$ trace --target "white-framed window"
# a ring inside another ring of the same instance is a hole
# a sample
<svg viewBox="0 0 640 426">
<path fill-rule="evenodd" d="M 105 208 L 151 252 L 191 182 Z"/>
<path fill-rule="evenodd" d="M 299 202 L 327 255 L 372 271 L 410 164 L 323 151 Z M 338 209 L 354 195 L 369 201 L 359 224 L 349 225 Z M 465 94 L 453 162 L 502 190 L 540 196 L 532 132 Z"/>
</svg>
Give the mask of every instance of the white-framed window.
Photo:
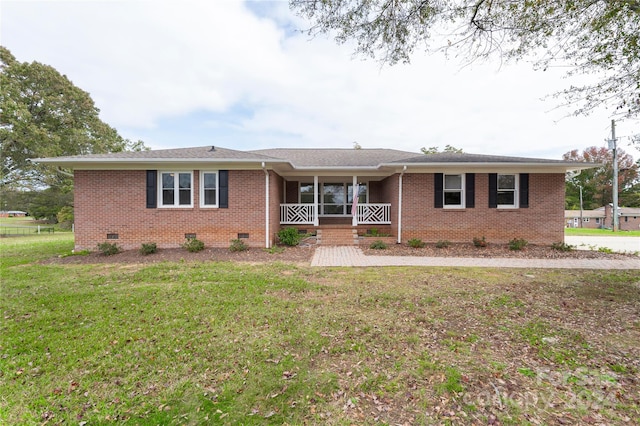
<svg viewBox="0 0 640 426">
<path fill-rule="evenodd" d="M 443 208 L 464 208 L 465 204 L 464 189 L 464 174 L 450 175 L 445 174 L 443 177 Z"/>
<path fill-rule="evenodd" d="M 193 173 L 182 171 L 161 171 L 159 174 L 160 185 L 159 183 L 159 207 L 185 207 L 183 208 L 193 207 Z"/>
<path fill-rule="evenodd" d="M 600 218 L 596 218 L 596 224 L 600 224 Z"/>
<path fill-rule="evenodd" d="M 498 208 L 517 208 L 518 204 L 517 200 L 518 178 L 518 174 L 497 174 L 497 204 Z"/>
<path fill-rule="evenodd" d="M 218 175 L 218 171 L 200 171 L 200 189 L 199 193 L 200 203 L 200 207 L 205 208 L 217 208 L 219 204 Z"/>
<path fill-rule="evenodd" d="M 310 204 L 314 203 L 314 183 L 305 183 L 303 182 L 299 184 L 299 202 L 303 204 Z"/>
<path fill-rule="evenodd" d="M 583 223 L 584 221 L 585 223 L 590 221 L 590 218 L 586 217 L 584 217 L 583 219 Z"/>
</svg>

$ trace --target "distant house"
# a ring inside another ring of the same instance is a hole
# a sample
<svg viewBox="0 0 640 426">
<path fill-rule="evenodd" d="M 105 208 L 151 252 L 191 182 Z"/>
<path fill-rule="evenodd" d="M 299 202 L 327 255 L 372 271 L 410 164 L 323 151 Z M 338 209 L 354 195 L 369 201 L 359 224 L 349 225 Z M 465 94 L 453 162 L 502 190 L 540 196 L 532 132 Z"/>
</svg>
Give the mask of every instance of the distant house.
<svg viewBox="0 0 640 426">
<path fill-rule="evenodd" d="M 6 217 L 4 218 L 13 217 L 26 217 L 28 213 L 23 211 L 9 210 L 11 211 L 0 211 L 0 217 Z"/>
<path fill-rule="evenodd" d="M 612 205 L 608 205 L 592 210 L 584 210 L 582 213 L 582 226 L 580 226 L 580 210 L 565 210 L 565 222 L 567 227 L 576 228 L 604 228 L 611 229 L 613 226 L 613 210 Z M 640 230 L 640 208 L 618 207 L 619 227 L 620 230 Z"/>
<path fill-rule="evenodd" d="M 582 212 L 579 210 L 565 210 L 565 223 L 567 228 L 580 228 L 599 229 L 604 227 L 606 222 L 606 217 L 604 208 L 600 209 L 592 210 L 583 210 Z"/>
<path fill-rule="evenodd" d="M 208 146 L 204 147 L 37 159 L 33 161 L 74 169 L 76 249 L 89 249 L 106 240 L 115 240 L 123 248 L 138 248 L 142 242 L 155 242 L 160 247 L 175 247 L 194 235 L 208 246 L 228 247 L 232 239 L 242 239 L 252 247 L 271 247 L 280 229 L 292 226 L 307 232 L 341 229 L 348 233 L 362 233 L 373 228 L 390 235 L 399 243 L 417 237 L 427 242 L 442 240 L 469 242 L 475 237 L 484 237 L 491 243 L 505 243 L 514 238 L 524 238 L 531 243 L 548 244 L 564 240 L 563 210 L 566 172 L 594 167 L 590 164 L 542 159 L 454 153 L 424 154 L 387 149 L 269 149 L 242 151 Z"/>
</svg>

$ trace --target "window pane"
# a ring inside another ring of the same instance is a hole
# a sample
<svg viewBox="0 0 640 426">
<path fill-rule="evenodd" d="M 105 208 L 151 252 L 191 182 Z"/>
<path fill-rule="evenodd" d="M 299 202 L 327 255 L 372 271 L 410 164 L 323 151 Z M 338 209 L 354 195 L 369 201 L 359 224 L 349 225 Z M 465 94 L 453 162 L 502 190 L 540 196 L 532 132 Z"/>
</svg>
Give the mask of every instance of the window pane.
<svg viewBox="0 0 640 426">
<path fill-rule="evenodd" d="M 180 173 L 179 176 L 179 185 L 180 189 L 190 189 L 191 187 L 191 175 L 188 173 Z"/>
<path fill-rule="evenodd" d="M 344 210 L 344 206 L 342 205 L 325 205 L 324 208 L 324 213 L 325 215 L 334 214 L 343 214 Z"/>
<path fill-rule="evenodd" d="M 358 202 L 361 203 L 366 203 L 367 185 L 365 184 L 361 184 L 359 185 L 358 198 Z"/>
<path fill-rule="evenodd" d="M 302 183 L 300 186 L 300 197 L 301 203 L 313 203 L 314 201 L 314 196 L 313 191 L 314 185 L 311 183 Z"/>
<path fill-rule="evenodd" d="M 500 205 L 514 205 L 515 203 L 515 197 L 514 199 L 515 192 L 513 191 L 499 191 L 497 194 L 497 204 Z"/>
<path fill-rule="evenodd" d="M 445 175 L 444 178 L 444 189 L 462 189 L 462 176 L 460 175 Z"/>
<path fill-rule="evenodd" d="M 515 184 L 516 180 L 515 175 L 498 175 L 498 189 L 515 189 Z"/>
<path fill-rule="evenodd" d="M 444 195 L 444 204 L 447 205 L 461 205 L 462 203 L 462 193 L 458 191 L 454 192 L 445 192 Z"/>
<path fill-rule="evenodd" d="M 204 173 L 204 182 L 203 184 L 205 189 L 216 189 L 216 174 L 214 173 Z"/>
<path fill-rule="evenodd" d="M 207 205 L 216 205 L 216 192 L 217 191 L 208 189 L 204 191 L 204 204 Z"/>
<path fill-rule="evenodd" d="M 162 173 L 162 188 L 165 189 L 173 189 L 174 187 L 174 174 L 172 173 Z"/>
<path fill-rule="evenodd" d="M 324 203 L 329 204 L 343 204 L 345 199 L 345 193 L 344 189 L 345 189 L 343 184 L 324 184 L 324 193 L 323 195 Z"/>
<path fill-rule="evenodd" d="M 172 189 L 166 189 L 162 191 L 162 204 L 165 205 L 173 205 L 174 203 L 174 190 Z"/>
<path fill-rule="evenodd" d="M 191 204 L 191 192 L 189 189 L 183 190 L 185 189 L 180 189 L 179 192 L 179 204 L 182 205 L 187 205 Z"/>
</svg>

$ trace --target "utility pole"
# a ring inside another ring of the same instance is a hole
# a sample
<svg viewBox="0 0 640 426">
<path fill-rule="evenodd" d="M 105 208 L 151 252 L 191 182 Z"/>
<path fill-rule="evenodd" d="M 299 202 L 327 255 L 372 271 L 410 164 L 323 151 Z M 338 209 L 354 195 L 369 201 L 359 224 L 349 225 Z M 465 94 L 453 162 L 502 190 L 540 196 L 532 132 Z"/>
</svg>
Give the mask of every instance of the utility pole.
<svg viewBox="0 0 640 426">
<path fill-rule="evenodd" d="M 609 149 L 611 149 L 613 154 L 613 178 L 612 187 L 613 193 L 612 195 L 613 201 L 612 213 L 613 217 L 613 222 L 612 224 L 613 232 L 617 232 L 619 229 L 618 206 L 618 173 L 617 152 L 617 148 L 615 132 L 615 122 L 612 118 L 611 123 L 612 138 L 609 141 Z"/>
<path fill-rule="evenodd" d="M 580 184 L 579 188 L 580 204 L 580 228 L 583 228 L 583 198 L 582 187 Z"/>
</svg>

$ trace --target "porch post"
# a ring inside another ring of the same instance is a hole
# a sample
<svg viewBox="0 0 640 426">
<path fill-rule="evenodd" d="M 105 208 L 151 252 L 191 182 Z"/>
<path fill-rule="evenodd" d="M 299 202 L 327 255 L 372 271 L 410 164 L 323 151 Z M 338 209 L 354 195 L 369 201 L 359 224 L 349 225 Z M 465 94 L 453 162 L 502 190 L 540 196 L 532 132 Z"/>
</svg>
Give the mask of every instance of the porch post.
<svg viewBox="0 0 640 426">
<path fill-rule="evenodd" d="M 354 207 L 357 211 L 352 211 L 352 226 L 355 226 L 354 227 L 358 225 L 358 220 L 357 205 L 354 201 L 358 195 L 356 192 L 357 180 L 357 176 L 353 174 L 352 181 L 352 210 Z"/>
<path fill-rule="evenodd" d="M 314 174 L 314 226 L 319 226 L 319 217 L 318 211 L 319 213 L 318 198 L 318 176 Z"/>
</svg>

